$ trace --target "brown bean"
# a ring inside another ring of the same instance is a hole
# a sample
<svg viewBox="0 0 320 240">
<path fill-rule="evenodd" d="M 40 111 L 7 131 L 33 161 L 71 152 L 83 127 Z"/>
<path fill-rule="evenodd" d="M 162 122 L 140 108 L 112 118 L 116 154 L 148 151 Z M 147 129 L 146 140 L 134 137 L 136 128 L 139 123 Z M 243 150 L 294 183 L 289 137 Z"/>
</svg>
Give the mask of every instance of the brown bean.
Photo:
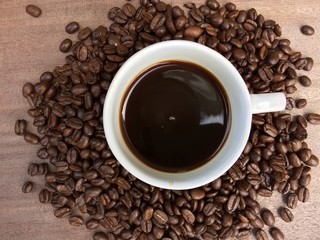
<svg viewBox="0 0 320 240">
<path fill-rule="evenodd" d="M 31 5 L 27 5 L 26 8 L 26 12 L 33 17 L 37 18 L 41 15 L 42 11 L 38 6 L 33 5 L 29 4 Z"/>
</svg>

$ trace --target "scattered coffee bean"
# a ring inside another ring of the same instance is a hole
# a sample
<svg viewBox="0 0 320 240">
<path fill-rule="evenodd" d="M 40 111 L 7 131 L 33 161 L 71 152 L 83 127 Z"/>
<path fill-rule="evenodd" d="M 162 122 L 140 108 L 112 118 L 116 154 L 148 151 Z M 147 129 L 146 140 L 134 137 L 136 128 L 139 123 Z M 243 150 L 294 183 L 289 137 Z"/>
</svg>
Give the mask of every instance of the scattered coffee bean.
<svg viewBox="0 0 320 240">
<path fill-rule="evenodd" d="M 51 191 L 50 193 L 47 189 L 43 189 L 39 194 L 39 199 L 40 203 L 44 203 L 44 204 L 48 203 L 51 199 Z"/>
<path fill-rule="evenodd" d="M 67 38 L 68 39 L 64 39 L 61 43 L 59 47 L 59 49 L 60 51 L 65 53 L 69 51 L 70 50 L 72 46 L 72 42 L 71 40 Z"/>
<path fill-rule="evenodd" d="M 313 35 L 315 31 L 314 28 L 308 25 L 303 25 L 300 30 L 301 30 L 301 31 L 304 35 L 308 35 L 309 36 Z"/>
<path fill-rule="evenodd" d="M 261 216 L 262 219 L 265 224 L 270 227 L 273 226 L 274 226 L 275 222 L 275 218 L 273 214 L 270 210 L 266 209 L 262 211 Z"/>
<path fill-rule="evenodd" d="M 26 132 L 26 126 L 27 124 L 25 120 L 23 119 L 19 120 L 16 120 L 15 126 L 14 129 L 16 135 L 24 135 Z"/>
<path fill-rule="evenodd" d="M 87 27 L 85 28 L 84 28 L 79 31 L 77 36 L 79 40 L 84 40 L 88 38 L 91 34 L 92 33 L 92 29 L 88 27 Z"/>
<path fill-rule="evenodd" d="M 312 124 L 319 125 L 320 123 L 320 115 L 315 113 L 311 113 L 307 115 L 307 119 L 309 123 L 310 122 Z"/>
<path fill-rule="evenodd" d="M 33 187 L 33 183 L 29 181 L 25 183 L 22 188 L 22 192 L 24 193 L 28 193 L 32 191 Z"/>
<path fill-rule="evenodd" d="M 66 207 L 62 207 L 57 209 L 54 211 L 54 216 L 58 218 L 61 218 L 68 214 L 70 212 L 70 208 Z"/>
<path fill-rule="evenodd" d="M 196 200 L 200 200 L 204 198 L 205 197 L 205 193 L 201 188 L 198 188 L 190 190 L 190 194 L 192 198 L 192 199 Z"/>
<path fill-rule="evenodd" d="M 28 132 L 27 131 L 24 135 L 24 137 L 25 141 L 31 144 L 38 144 L 39 142 L 39 137 L 36 135 L 32 133 Z"/>
<path fill-rule="evenodd" d="M 309 189 L 305 187 L 300 187 L 299 191 L 298 192 L 298 200 L 302 202 L 307 202 L 309 200 L 310 196 Z"/>
<path fill-rule="evenodd" d="M 27 5 L 26 10 L 27 13 L 33 17 L 37 18 L 41 15 L 42 11 L 41 10 L 38 6 L 32 5 Z"/>
<path fill-rule="evenodd" d="M 291 97 L 287 97 L 286 102 L 286 110 L 292 110 L 295 106 L 296 105 L 295 100 Z"/>
<path fill-rule="evenodd" d="M 70 23 L 66 25 L 65 30 L 67 33 L 72 34 L 78 31 L 80 27 L 79 23 L 74 21 L 70 22 Z"/>
<path fill-rule="evenodd" d="M 305 99 L 298 99 L 298 101 L 297 99 L 295 103 L 296 107 L 296 108 L 301 109 L 305 107 L 306 107 L 307 103 L 307 100 Z"/>
<path fill-rule="evenodd" d="M 83 218 L 81 216 L 75 215 L 76 216 L 71 216 L 69 219 L 70 226 L 71 225 L 77 227 L 82 226 L 83 224 Z"/>
<path fill-rule="evenodd" d="M 289 208 L 293 209 L 297 207 L 298 202 L 298 198 L 297 194 L 293 193 L 290 193 L 287 198 L 287 204 L 288 208 Z"/>
<path fill-rule="evenodd" d="M 268 236 L 266 232 L 264 230 L 260 229 L 256 231 L 255 236 L 257 240 L 268 240 Z"/>
<path fill-rule="evenodd" d="M 299 81 L 302 86 L 309 87 L 311 85 L 311 81 L 309 77 L 307 76 L 301 76 L 300 78 L 299 76 Z"/>
<path fill-rule="evenodd" d="M 106 234 L 102 232 L 98 232 L 94 234 L 93 239 L 94 240 L 108 240 L 112 238 L 108 238 Z"/>
<path fill-rule="evenodd" d="M 91 219 L 87 221 L 86 224 L 86 228 L 92 230 L 92 229 L 96 229 L 99 225 L 99 221 L 95 219 Z"/>
<path fill-rule="evenodd" d="M 165 224 L 168 220 L 168 217 L 166 213 L 160 210 L 156 210 L 153 215 L 154 219 L 159 223 L 161 224 Z"/>
<path fill-rule="evenodd" d="M 279 210 L 279 214 L 282 219 L 286 222 L 292 222 L 294 220 L 294 216 L 292 212 L 287 208 L 281 207 Z"/>
<path fill-rule="evenodd" d="M 284 240 L 285 238 L 284 239 L 284 234 L 279 229 L 275 227 L 272 227 L 270 230 L 270 234 L 274 240 Z"/>
</svg>

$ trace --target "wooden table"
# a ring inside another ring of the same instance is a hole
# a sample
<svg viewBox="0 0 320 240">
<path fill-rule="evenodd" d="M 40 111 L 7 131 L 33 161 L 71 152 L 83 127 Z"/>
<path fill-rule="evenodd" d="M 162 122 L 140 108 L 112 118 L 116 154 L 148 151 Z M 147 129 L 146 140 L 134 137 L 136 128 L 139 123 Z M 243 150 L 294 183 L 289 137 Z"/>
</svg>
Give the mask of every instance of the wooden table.
<svg viewBox="0 0 320 240">
<path fill-rule="evenodd" d="M 23 138 L 14 135 L 13 128 L 15 120 L 19 118 L 27 118 L 26 111 L 28 104 L 21 94 L 21 88 L 26 81 L 36 82 L 43 71 L 50 70 L 64 62 L 64 55 L 58 51 L 59 44 L 67 35 L 64 29 L 65 25 L 72 20 L 76 20 L 83 26 L 95 27 L 101 24 L 108 25 L 107 10 L 118 4 L 122 4 L 126 1 L 117 1 L 95 0 L 90 1 L 80 0 L 76 1 L 68 0 L 1 0 L 0 9 L 0 103 L 0 129 L 1 133 L 0 148 L 0 239 L 9 240 L 26 239 L 41 240 L 66 239 L 70 240 L 91 239 L 93 232 L 80 228 L 71 227 L 65 219 L 58 219 L 53 216 L 52 207 L 38 202 L 38 193 L 43 185 L 39 179 L 33 181 L 39 182 L 33 192 L 29 194 L 22 194 L 21 189 L 24 182 L 31 179 L 26 172 L 28 164 L 36 160 L 36 147 L 25 143 Z M 301 1 L 287 0 L 234 0 L 240 9 L 246 9 L 254 7 L 267 18 L 274 19 L 282 26 L 283 36 L 291 40 L 293 48 L 301 51 L 304 55 L 312 57 L 315 62 L 313 70 L 307 74 L 313 81 L 311 88 L 304 88 L 297 84 L 298 90 L 294 97 L 308 99 L 308 106 L 303 110 L 297 112 L 301 113 L 316 112 L 320 113 L 320 67 L 319 63 L 320 55 L 320 2 L 316 0 Z M 309 187 L 312 195 L 308 203 L 300 204 L 293 211 L 296 217 L 292 223 L 287 224 L 277 217 L 276 225 L 281 228 L 289 240 L 313 240 L 320 239 L 320 176 L 320 167 L 312 170 L 312 181 Z M 316 155 L 320 156 L 319 140 L 320 134 L 320 126 L 308 125 L 309 138 L 307 142 Z M 37 19 L 25 14 L 25 6 L 31 3 L 36 4 L 42 8 L 43 12 L 41 17 Z M 263 205 L 275 210 L 282 204 L 280 195 L 274 194 L 273 198 L 261 200 Z M 309 37 L 301 34 L 299 29 L 302 24 L 309 24 L 315 27 L 316 35 Z M 183 1 L 168 0 L 168 2 L 182 5 Z M 200 4 L 205 0 L 198 0 Z"/>
</svg>

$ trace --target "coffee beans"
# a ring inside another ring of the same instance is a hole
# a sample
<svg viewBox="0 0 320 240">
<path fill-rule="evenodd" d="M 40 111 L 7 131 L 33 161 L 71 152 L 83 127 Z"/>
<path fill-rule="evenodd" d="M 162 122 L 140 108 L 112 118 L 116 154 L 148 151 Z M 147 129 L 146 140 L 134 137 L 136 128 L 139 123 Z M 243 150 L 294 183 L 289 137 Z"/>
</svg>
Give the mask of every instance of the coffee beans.
<svg viewBox="0 0 320 240">
<path fill-rule="evenodd" d="M 300 109 L 304 108 L 307 104 L 307 100 L 305 99 L 300 99 L 296 100 L 296 104 L 295 102 L 296 108 Z"/>
<path fill-rule="evenodd" d="M 26 10 L 27 13 L 33 17 L 37 18 L 41 15 L 42 11 L 41 10 L 38 6 L 32 5 L 27 5 Z"/>
<path fill-rule="evenodd" d="M 305 116 L 291 114 L 290 110 L 306 107 L 306 100 L 287 96 L 287 113 L 253 114 L 251 134 L 240 158 L 227 172 L 216 180 L 204 186 L 189 190 L 166 190 L 150 186 L 137 179 L 122 167 L 114 157 L 107 144 L 102 127 L 102 112 L 105 95 L 117 71 L 132 54 L 153 43 L 174 39 L 183 39 L 197 42 L 219 51 L 238 69 L 250 93 L 286 92 L 290 94 L 300 90 L 295 85 L 297 81 L 306 88 L 312 84 L 308 76 L 298 76 L 296 69 L 311 70 L 314 61 L 293 48 L 289 39 L 279 39 L 281 28 L 275 21 L 266 19 L 253 8 L 239 11 L 232 2 L 222 6 L 215 0 L 206 0 L 201 6 L 191 3 L 186 4 L 187 9 L 156 0 L 140 0 L 140 4 L 134 5 L 128 2 L 110 9 L 108 16 L 113 22 L 110 26 L 93 29 L 86 27 L 81 29 L 78 22 L 70 22 L 64 29 L 69 34 L 77 33 L 78 41 L 64 40 L 59 47 L 62 52 L 68 52 L 65 64 L 41 74 L 38 83 L 25 83 L 21 91 L 29 104 L 28 115 L 34 120 L 29 124 L 24 120 L 17 120 L 14 127 L 15 133 L 24 137 L 27 142 L 40 145 L 36 155 L 42 163 L 30 163 L 27 172 L 32 177 L 45 177 L 45 188 L 39 193 L 39 202 L 53 205 L 55 217 L 69 216 L 69 225 L 78 226 L 85 225 L 87 229 L 104 229 L 93 235 L 93 239 L 191 239 L 195 238 L 210 239 L 249 236 L 252 231 L 258 239 L 268 239 L 266 231 L 261 229 L 264 225 L 271 227 L 270 234 L 275 239 L 284 239 L 283 233 L 274 227 L 275 217 L 271 211 L 260 207 L 259 200 L 261 196 L 270 197 L 275 189 L 284 195 L 287 207 L 279 209 L 279 215 L 287 221 L 292 221 L 291 211 L 300 203 L 308 201 L 310 197 L 308 186 L 311 180 L 310 168 L 319 165 L 319 160 L 306 145 L 308 123 L 319 124 L 319 115 L 313 112 Z M 27 183 L 23 186 L 23 192 L 28 192 L 33 184 Z M 74 210 L 80 211 L 76 216 Z"/>
<path fill-rule="evenodd" d="M 159 223 L 161 224 L 165 224 L 168 220 L 168 217 L 166 213 L 160 210 L 156 210 L 153 215 L 154 219 Z"/>
<path fill-rule="evenodd" d="M 71 225 L 77 227 L 82 226 L 83 224 L 83 220 L 81 216 L 74 215 L 76 216 L 71 216 L 69 219 L 70 226 Z"/>
<path fill-rule="evenodd" d="M 263 210 L 261 214 L 261 217 L 263 221 L 266 225 L 270 227 L 274 225 L 275 223 L 275 218 L 273 214 L 270 210 L 266 209 L 267 210 Z"/>
<path fill-rule="evenodd" d="M 196 200 L 200 200 L 204 198 L 205 197 L 205 193 L 201 188 L 198 188 L 190 190 L 190 194 L 192 198 L 192 199 Z"/>
<path fill-rule="evenodd" d="M 279 209 L 279 214 L 282 219 L 286 222 L 292 222 L 294 219 L 293 213 L 287 208 L 283 208 L 283 207 Z"/>
<path fill-rule="evenodd" d="M 309 200 L 310 196 L 309 189 L 305 187 L 300 187 L 299 191 L 298 192 L 298 200 L 302 202 L 307 202 Z"/>
<path fill-rule="evenodd" d="M 26 132 L 24 136 L 25 141 L 31 144 L 37 144 L 39 141 L 39 137 L 36 135 L 32 133 Z"/>
<path fill-rule="evenodd" d="M 33 187 L 33 183 L 29 181 L 25 183 L 22 188 L 22 192 L 24 193 L 28 193 L 32 191 Z"/>
<path fill-rule="evenodd" d="M 78 31 L 80 27 L 79 23 L 74 21 L 73 21 L 69 23 L 68 23 L 65 28 L 65 31 L 70 34 L 72 34 Z"/>
<path fill-rule="evenodd" d="M 50 193 L 47 189 L 43 189 L 39 194 L 39 199 L 40 203 L 44 203 L 44 204 L 48 203 L 51 199 L 51 191 Z"/>
<path fill-rule="evenodd" d="M 303 25 L 300 30 L 301 30 L 301 31 L 304 35 L 308 35 L 309 36 L 313 35 L 315 31 L 314 28 L 308 25 Z"/>
<path fill-rule="evenodd" d="M 257 240 L 268 240 L 268 236 L 266 232 L 264 230 L 260 229 L 256 231 L 255 236 Z"/>
<path fill-rule="evenodd" d="M 301 76 L 299 79 L 299 81 L 302 86 L 309 87 L 311 85 L 311 81 L 309 77 L 305 76 Z"/>
<path fill-rule="evenodd" d="M 65 53 L 69 51 L 70 50 L 72 46 L 72 42 L 71 40 L 67 38 L 68 39 L 64 39 L 61 43 L 59 47 L 59 49 L 60 51 Z"/>
<path fill-rule="evenodd" d="M 320 123 L 320 115 L 315 113 L 311 113 L 307 115 L 307 119 L 309 123 L 310 122 L 312 124 L 319 125 Z"/>
<path fill-rule="evenodd" d="M 23 119 L 19 120 L 17 120 L 15 124 L 14 130 L 16 135 L 24 135 L 26 132 L 26 124 L 27 124 L 25 120 Z"/>
<path fill-rule="evenodd" d="M 292 193 L 288 195 L 287 200 L 287 204 L 288 208 L 294 209 L 295 208 L 296 208 L 298 203 L 298 199 L 297 194 L 293 193 Z"/>
<path fill-rule="evenodd" d="M 284 240 L 285 238 L 284 239 L 284 234 L 279 229 L 275 227 L 274 227 L 270 229 L 270 233 L 274 240 Z"/>
</svg>

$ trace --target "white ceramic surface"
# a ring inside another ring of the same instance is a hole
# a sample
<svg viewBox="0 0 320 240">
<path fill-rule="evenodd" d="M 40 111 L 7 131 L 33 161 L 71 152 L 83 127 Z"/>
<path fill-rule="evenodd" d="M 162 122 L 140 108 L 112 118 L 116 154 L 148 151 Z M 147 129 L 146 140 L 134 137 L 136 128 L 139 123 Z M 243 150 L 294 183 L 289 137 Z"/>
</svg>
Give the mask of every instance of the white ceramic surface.
<svg viewBox="0 0 320 240">
<path fill-rule="evenodd" d="M 275 111 L 284 110 L 286 101 L 284 94 L 280 93 L 256 95 L 249 95 L 244 82 L 240 75 L 230 62 L 217 52 L 207 47 L 200 44 L 188 41 L 178 40 L 173 40 L 154 44 L 138 52 L 125 62 L 115 76 L 109 89 L 105 100 L 103 118 L 105 134 L 109 145 L 114 155 L 117 159 L 128 171 L 141 180 L 155 186 L 168 189 L 188 189 L 197 187 L 208 183 L 216 179 L 228 170 L 236 161 L 240 155 L 248 139 L 250 133 L 252 113 Z M 194 170 L 183 173 L 166 173 L 151 168 L 140 161 L 132 154 L 122 138 L 119 125 L 120 121 L 121 101 L 126 90 L 131 81 L 142 71 L 151 65 L 166 60 L 182 60 L 197 63 L 213 73 L 221 82 L 227 93 L 230 103 L 232 119 L 229 135 L 221 150 L 214 158 L 204 165 Z"/>
</svg>

